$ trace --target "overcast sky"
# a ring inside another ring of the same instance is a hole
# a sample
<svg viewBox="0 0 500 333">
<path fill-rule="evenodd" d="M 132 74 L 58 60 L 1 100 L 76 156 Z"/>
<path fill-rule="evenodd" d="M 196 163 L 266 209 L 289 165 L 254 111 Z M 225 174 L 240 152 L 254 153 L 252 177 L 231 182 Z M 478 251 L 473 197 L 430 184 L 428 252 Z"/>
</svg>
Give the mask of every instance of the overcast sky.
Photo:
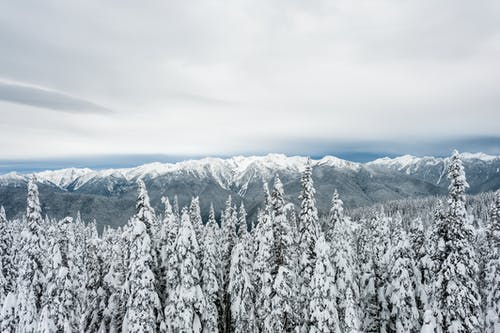
<svg viewBox="0 0 500 333">
<path fill-rule="evenodd" d="M 54 158 L 91 155 L 154 154 L 203 156 L 277 152 L 293 154 L 316 154 L 342 152 L 378 152 L 428 154 L 443 154 L 454 146 L 462 149 L 500 153 L 500 1 L 420 0 L 325 0 L 235 0 L 151 1 L 107 0 L 58 1 L 0 1 L 0 159 Z"/>
</svg>

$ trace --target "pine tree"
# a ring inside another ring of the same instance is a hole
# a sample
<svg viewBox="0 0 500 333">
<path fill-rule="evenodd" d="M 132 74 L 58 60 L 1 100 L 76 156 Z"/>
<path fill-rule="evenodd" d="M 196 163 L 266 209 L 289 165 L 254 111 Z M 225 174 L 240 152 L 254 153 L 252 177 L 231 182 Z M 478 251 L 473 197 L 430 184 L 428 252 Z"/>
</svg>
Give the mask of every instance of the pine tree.
<svg viewBox="0 0 500 333">
<path fill-rule="evenodd" d="M 96 230 L 95 225 L 92 227 L 93 231 L 87 242 L 88 248 L 86 252 L 87 258 L 85 267 L 86 275 L 86 279 L 84 289 L 84 310 L 81 322 L 82 322 L 81 329 L 84 332 L 98 332 L 103 322 L 107 304 L 106 303 L 103 278 L 104 278 L 102 270 L 104 265 L 102 256 L 100 254 L 101 243 Z"/>
<path fill-rule="evenodd" d="M 200 252 L 194 229 L 191 223 L 187 209 L 183 209 L 180 228 L 176 243 L 175 251 L 178 257 L 179 271 L 179 279 L 178 284 L 175 288 L 175 311 L 173 314 L 173 332 L 187 332 L 198 333 L 202 332 L 202 315 L 205 309 L 205 299 L 200 282 L 199 270 L 200 262 L 196 254 Z"/>
<path fill-rule="evenodd" d="M 465 206 L 465 192 L 468 187 L 463 167 L 459 154 L 455 151 L 450 160 L 448 168 L 448 177 L 450 181 L 447 213 L 445 218 L 446 226 L 443 237 L 445 248 L 445 258 L 438 272 L 437 284 L 435 288 L 435 299 L 439 313 L 438 318 L 438 323 L 444 332 L 456 333 L 465 332 L 481 332 L 480 320 L 481 316 L 480 297 L 478 286 L 478 266 L 473 245 L 474 235 L 472 227 L 467 220 L 467 212 Z"/>
<path fill-rule="evenodd" d="M 272 311 L 273 278 L 271 272 L 273 261 L 272 249 L 274 244 L 273 229 L 272 222 L 267 208 L 263 211 L 259 212 L 258 221 L 258 227 L 255 236 L 255 242 L 258 244 L 253 267 L 255 278 L 254 282 L 256 290 L 258 290 L 256 301 L 257 324 L 259 332 L 273 332 Z"/>
<path fill-rule="evenodd" d="M 335 283 L 337 287 L 337 306 L 341 330 L 343 332 L 349 333 L 360 332 L 360 323 L 358 303 L 359 301 L 359 290 L 356 273 L 356 266 L 357 260 L 354 248 L 353 231 L 350 219 L 343 214 L 343 203 L 335 189 L 332 201 L 332 207 L 330 211 L 330 219 L 328 223 L 329 229 L 327 234 L 331 245 L 331 256 L 335 271 Z"/>
<path fill-rule="evenodd" d="M 16 309 L 16 296 L 15 292 L 9 292 L 3 302 L 0 314 L 0 332 L 5 333 L 12 333 L 16 332 L 17 325 L 15 309 Z"/>
<path fill-rule="evenodd" d="M 54 236 L 49 241 L 50 266 L 48 268 L 47 281 L 47 285 L 43 299 L 43 306 L 37 332 L 47 333 L 54 332 L 61 332 L 68 333 L 77 331 L 79 326 L 78 322 L 80 314 L 78 303 L 78 291 L 79 287 L 78 276 L 75 275 L 75 242 L 73 226 L 73 221 L 71 217 L 67 217 L 51 227 L 55 230 L 50 234 Z"/>
<path fill-rule="evenodd" d="M 301 207 L 299 219 L 299 229 L 300 239 L 299 244 L 301 252 L 301 256 L 299 264 L 299 274 L 301 277 L 300 285 L 301 283 L 300 298 L 300 307 L 303 311 L 302 318 L 303 329 L 308 329 L 305 325 L 309 319 L 309 310 L 307 304 L 311 292 L 310 285 L 311 278 L 315 264 L 315 246 L 320 230 L 318 220 L 318 215 L 315 202 L 315 191 L 312 176 L 312 166 L 309 158 L 301 179 L 301 193 L 299 198 L 301 201 Z"/>
<path fill-rule="evenodd" d="M 11 231 L 7 224 L 7 220 L 4 207 L 0 205 L 0 276 L 0 304 L 3 304 L 8 294 L 14 291 L 15 280 L 15 270 L 13 264 L 14 260 L 13 245 L 13 239 Z"/>
<path fill-rule="evenodd" d="M 203 246 L 203 225 L 200 206 L 199 197 L 193 197 L 191 201 L 191 204 L 189 210 L 190 219 L 196 234 L 197 240 L 198 238 L 200 248 L 204 247 Z"/>
<path fill-rule="evenodd" d="M 204 229 L 204 247 L 202 263 L 203 269 L 201 275 L 201 280 L 202 290 L 205 297 L 205 311 L 202 317 L 203 325 L 203 332 L 207 333 L 211 332 L 218 333 L 219 315 L 218 300 L 220 288 L 220 277 L 221 273 L 220 256 L 219 248 L 216 242 L 216 223 L 213 210 L 213 207 L 211 207 L 209 219 Z"/>
<path fill-rule="evenodd" d="M 323 235 L 320 235 L 315 244 L 315 265 L 311 279 L 311 289 L 309 307 L 309 332 L 314 333 L 320 333 L 341 332 L 336 304 L 337 292 L 335 284 L 335 271 L 330 261 L 330 255 L 331 251 L 328 244 L 325 240 Z"/>
<path fill-rule="evenodd" d="M 295 260 L 296 255 L 294 235 L 289 221 L 286 216 L 283 186 L 279 178 L 276 177 L 271 196 L 271 218 L 273 229 L 274 242 L 272 251 L 271 274 L 273 279 L 271 320 L 274 326 L 274 331 L 290 331 L 295 327 L 298 318 L 294 315 L 298 305 L 296 283 L 297 279 L 296 274 L 296 268 L 297 264 Z"/>
<path fill-rule="evenodd" d="M 45 277 L 43 264 L 45 263 L 44 248 L 45 242 L 42 230 L 42 223 L 41 210 L 38 195 L 38 188 L 35 182 L 35 178 L 31 177 L 28 183 L 27 212 L 26 217 L 26 224 L 21 234 L 18 262 L 17 293 L 16 313 L 18 320 L 17 333 L 29 333 L 37 331 L 38 320 L 42 304 L 42 295 L 45 288 Z"/>
<path fill-rule="evenodd" d="M 110 252 L 110 265 L 108 271 L 104 277 L 104 289 L 109 296 L 107 302 L 107 307 L 104 313 L 104 317 L 102 326 L 104 326 L 103 332 L 117 333 L 122 331 L 123 318 L 125 317 L 127 297 L 126 278 L 126 271 L 128 267 L 128 258 L 126 249 L 129 249 L 129 241 L 125 231 L 118 229 L 109 236 L 110 240 L 109 248 Z"/>
<path fill-rule="evenodd" d="M 160 286 L 160 296 L 166 301 L 169 295 L 172 291 L 173 286 L 176 285 L 175 279 L 177 278 L 175 247 L 179 226 L 179 222 L 177 217 L 174 213 L 167 197 L 163 197 L 162 201 L 165 207 L 164 210 L 163 222 L 161 225 L 159 246 L 160 258 L 160 265 L 161 265 L 159 282 Z"/>
<path fill-rule="evenodd" d="M 231 306 L 232 332 L 237 333 L 251 333 L 258 332 L 256 323 L 255 306 L 254 302 L 255 296 L 255 291 L 252 279 L 252 262 L 251 247 L 249 242 L 249 238 L 244 238 L 233 247 L 229 281 L 229 290 Z"/>
<path fill-rule="evenodd" d="M 325 236 L 327 241 L 332 241 L 333 237 L 332 236 L 336 224 L 343 219 L 344 215 L 343 210 L 343 202 L 340 198 L 338 193 L 336 189 L 335 189 L 332 197 L 331 206 L 328 222 L 326 229 Z"/>
<path fill-rule="evenodd" d="M 243 202 L 240 205 L 238 216 L 238 224 L 237 226 L 238 236 L 241 240 L 242 239 L 246 237 L 248 233 L 248 228 L 247 221 L 246 217 L 247 215 Z"/>
<path fill-rule="evenodd" d="M 149 198 L 143 182 L 139 179 L 138 184 L 138 197 L 136 207 L 136 213 L 132 220 L 132 224 L 130 244 L 130 260 L 127 280 L 129 292 L 126 308 L 126 315 L 124 323 L 125 331 L 130 332 L 162 332 L 166 329 L 162 313 L 160 299 L 156 287 L 156 279 L 154 273 L 155 265 L 156 261 L 151 236 L 151 229 L 154 219 L 154 212 L 149 204 Z"/>
<path fill-rule="evenodd" d="M 407 333 L 420 332 L 419 318 L 419 314 L 416 301 L 416 280 L 414 274 L 415 263 L 414 262 L 414 253 L 411 248 L 408 238 L 404 230 L 401 234 L 399 242 L 396 247 L 392 252 L 393 264 L 390 268 L 390 284 L 386 291 L 387 298 L 390 305 L 391 313 L 389 328 L 390 332 Z"/>
<path fill-rule="evenodd" d="M 490 218 L 490 222 L 488 227 L 487 238 L 490 251 L 486 265 L 485 284 L 486 294 L 485 329 L 487 333 L 495 333 L 500 332 L 500 190 L 496 192 L 496 198 Z"/>
<path fill-rule="evenodd" d="M 418 219 L 413 222 L 408 235 L 411 248 L 414 249 L 415 257 L 415 275 L 416 287 L 415 287 L 417 307 L 419 310 L 419 315 L 422 319 L 425 311 L 430 308 L 429 299 L 433 265 L 428 249 L 428 235 L 424 229 L 423 223 L 421 219 Z"/>
<path fill-rule="evenodd" d="M 221 303 L 223 307 L 221 315 L 222 319 L 222 324 L 221 331 L 225 332 L 231 328 L 230 296 L 228 292 L 229 276 L 232 250 L 237 240 L 237 234 L 236 227 L 238 219 L 236 210 L 232 203 L 232 199 L 230 195 L 226 202 L 224 210 L 221 217 L 221 240 L 222 276 Z"/>
</svg>

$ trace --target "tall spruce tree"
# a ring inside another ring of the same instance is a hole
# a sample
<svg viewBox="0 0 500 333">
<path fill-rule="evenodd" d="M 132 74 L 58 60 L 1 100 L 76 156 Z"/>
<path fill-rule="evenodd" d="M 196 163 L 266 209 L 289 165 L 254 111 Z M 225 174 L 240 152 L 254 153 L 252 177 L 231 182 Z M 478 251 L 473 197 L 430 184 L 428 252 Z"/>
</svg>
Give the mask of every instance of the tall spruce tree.
<svg viewBox="0 0 500 333">
<path fill-rule="evenodd" d="M 272 249 L 274 244 L 273 227 L 270 215 L 270 210 L 266 209 L 259 212 L 258 221 L 258 228 L 256 229 L 255 240 L 257 244 L 253 270 L 254 270 L 255 287 L 258 291 L 256 299 L 256 304 L 257 324 L 259 332 L 273 332 L 272 309 L 273 283 L 273 278 L 271 272 L 273 265 L 273 260 Z"/>
<path fill-rule="evenodd" d="M 204 238 L 204 250 L 202 256 L 202 263 L 203 269 L 201 275 L 201 280 L 202 290 L 205 297 L 205 310 L 202 317 L 203 325 L 203 332 L 208 333 L 212 332 L 217 333 L 219 330 L 219 311 L 218 302 L 220 287 L 220 278 L 221 272 L 220 253 L 219 248 L 216 242 L 216 222 L 213 213 L 213 209 L 211 209 L 211 213 L 203 232 Z"/>
<path fill-rule="evenodd" d="M 298 323 L 295 315 L 295 311 L 298 307 L 297 291 L 297 280 L 296 271 L 297 267 L 294 234 L 285 210 L 285 203 L 283 186 L 279 178 L 280 177 L 276 177 L 271 196 L 271 218 L 274 239 L 272 251 L 271 274 L 273 280 L 272 295 L 272 305 L 271 320 L 275 331 L 291 331 Z"/>
<path fill-rule="evenodd" d="M 43 306 L 37 331 L 43 333 L 60 332 L 69 333 L 78 331 L 79 327 L 80 310 L 78 302 L 79 278 L 75 269 L 75 249 L 74 224 L 72 218 L 68 217 L 60 221 L 57 225 L 50 226 L 55 230 L 51 233 L 52 238 L 48 240 L 50 259 L 50 265 L 47 269 L 47 282 L 45 292 L 43 298 Z"/>
<path fill-rule="evenodd" d="M 42 304 L 42 296 L 45 289 L 45 275 L 44 271 L 45 255 L 45 243 L 44 234 L 42 230 L 42 221 L 38 190 L 34 177 L 30 177 L 28 184 L 28 189 L 26 219 L 26 224 L 21 234 L 18 258 L 17 294 L 16 313 L 18 324 L 16 331 L 18 333 L 28 333 L 37 332 L 38 321 Z"/>
<path fill-rule="evenodd" d="M 252 276 L 252 249 L 249 242 L 250 239 L 247 237 L 238 242 L 233 249 L 232 254 L 229 282 L 229 291 L 231 303 L 232 332 L 237 333 L 258 333 L 257 326 L 254 300 L 255 298 L 255 291 Z"/>
<path fill-rule="evenodd" d="M 14 263 L 13 240 L 12 233 L 8 225 L 4 207 L 0 205 L 0 266 L 1 264 L 0 273 L 0 304 L 3 304 L 8 294 L 14 291 L 15 283 L 15 272 Z"/>
<path fill-rule="evenodd" d="M 386 291 L 386 296 L 391 310 L 390 321 L 388 329 L 390 332 L 405 333 L 420 332 L 419 313 L 416 300 L 416 278 L 414 274 L 415 269 L 414 254 L 411 248 L 406 232 L 402 231 L 398 243 L 391 253 L 392 257 L 392 264 L 390 268 L 390 284 Z"/>
<path fill-rule="evenodd" d="M 348 333 L 360 332 L 360 316 L 358 304 L 359 302 L 359 288 L 357 278 L 357 271 L 356 267 L 357 259 L 354 247 L 353 230 L 352 223 L 348 217 L 343 214 L 343 203 L 335 189 L 332 200 L 332 206 L 329 217 L 328 226 L 328 240 L 331 245 L 331 256 L 335 271 L 335 283 L 337 287 L 337 307 L 341 331 Z"/>
<path fill-rule="evenodd" d="M 126 308 L 126 315 L 124 323 L 126 332 L 161 332 L 166 330 L 161 307 L 160 298 L 157 292 L 156 285 L 156 278 L 154 274 L 155 264 L 155 251 L 153 247 L 151 233 L 151 228 L 154 222 L 154 212 L 149 204 L 149 198 L 143 182 L 139 179 L 138 184 L 138 197 L 136 205 L 136 213 L 132 220 L 132 228 L 130 234 L 130 260 L 127 281 L 129 293 Z"/>
<path fill-rule="evenodd" d="M 299 229 L 300 239 L 299 243 L 301 254 L 299 265 L 299 275 L 301 278 L 300 282 L 301 288 L 299 292 L 300 309 L 302 309 L 301 322 L 302 330 L 307 330 L 307 323 L 309 320 L 309 308 L 307 305 L 311 294 L 310 283 L 315 265 L 315 250 L 316 241 L 320 232 L 318 220 L 318 214 L 315 199 L 315 191 L 312 176 L 312 166 L 309 158 L 301 178 L 301 193 L 298 200 L 301 200 L 299 222 Z"/>
<path fill-rule="evenodd" d="M 485 287 L 486 291 L 485 322 L 485 332 L 490 333 L 496 333 L 500 332 L 500 190 L 496 192 L 496 199 L 491 213 L 489 227 L 488 225 L 487 240 L 490 251 L 485 269 Z"/>
<path fill-rule="evenodd" d="M 459 155 L 456 150 L 450 159 L 448 167 L 448 179 L 450 180 L 448 202 L 448 208 L 445 219 L 446 225 L 443 236 L 444 246 L 444 260 L 439 270 L 434 291 L 437 304 L 438 316 L 438 326 L 445 332 L 455 333 L 468 332 L 481 332 L 481 308 L 480 296 L 478 288 L 478 267 L 477 260 L 473 245 L 474 232 L 468 220 L 466 208 L 465 192 L 468 187 L 463 166 Z"/>
<path fill-rule="evenodd" d="M 179 332 L 198 333 L 202 332 L 202 316 L 205 310 L 205 298 L 202 289 L 199 273 L 200 259 L 196 256 L 199 252 L 199 247 L 195 232 L 190 220 L 188 210 L 184 208 L 181 215 L 181 224 L 176 242 L 175 252 L 178 258 L 178 264 L 179 280 L 177 286 L 175 286 L 174 311 L 172 321 L 174 332 Z"/>
<path fill-rule="evenodd" d="M 308 324 L 310 333 L 339 333 L 341 332 L 337 308 L 337 292 L 335 282 L 335 271 L 330 259 L 331 249 L 321 234 L 315 243 L 315 265 L 312 276 L 310 281 L 311 285 L 311 289 L 309 305 L 309 313 L 310 315 Z"/>
</svg>

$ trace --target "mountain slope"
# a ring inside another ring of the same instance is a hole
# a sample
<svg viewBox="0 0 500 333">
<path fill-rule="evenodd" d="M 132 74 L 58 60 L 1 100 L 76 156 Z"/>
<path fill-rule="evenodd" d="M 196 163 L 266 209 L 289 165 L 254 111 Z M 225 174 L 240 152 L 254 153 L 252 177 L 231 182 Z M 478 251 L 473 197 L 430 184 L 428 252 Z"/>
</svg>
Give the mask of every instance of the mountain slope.
<svg viewBox="0 0 500 333">
<path fill-rule="evenodd" d="M 213 158 L 186 161 L 173 164 L 153 163 L 132 168 L 97 170 L 75 168 L 41 172 L 35 174 L 39 183 L 44 213 L 58 217 L 80 210 L 84 219 L 96 218 L 100 224 L 123 225 L 132 214 L 135 195 L 135 181 L 140 178 L 146 181 L 154 206 L 161 211 L 160 196 L 169 196 L 171 200 L 177 193 L 180 205 L 188 204 L 192 196 L 200 196 L 202 210 L 205 214 L 212 201 L 217 210 L 221 210 L 228 195 L 232 195 L 236 203 L 244 202 L 250 217 L 254 216 L 262 200 L 262 182 L 271 182 L 278 174 L 285 187 L 285 191 L 290 201 L 296 204 L 300 188 L 300 174 L 308 158 L 299 156 L 289 157 L 278 153 L 264 156 L 244 157 L 240 156 L 227 159 Z M 356 207 L 383 201 L 418 196 L 445 194 L 448 183 L 444 175 L 448 159 L 431 157 L 417 157 L 407 155 L 391 159 L 383 158 L 367 163 L 356 163 L 330 156 L 311 161 L 317 194 L 319 213 L 328 212 L 332 191 L 337 188 L 347 206 Z M 500 186 L 500 157 L 481 154 L 462 153 L 462 157 L 470 186 L 470 193 L 497 190 Z M 0 204 L 4 205 L 9 215 L 20 215 L 24 211 L 26 184 L 29 175 L 11 173 L 0 176 Z"/>
</svg>

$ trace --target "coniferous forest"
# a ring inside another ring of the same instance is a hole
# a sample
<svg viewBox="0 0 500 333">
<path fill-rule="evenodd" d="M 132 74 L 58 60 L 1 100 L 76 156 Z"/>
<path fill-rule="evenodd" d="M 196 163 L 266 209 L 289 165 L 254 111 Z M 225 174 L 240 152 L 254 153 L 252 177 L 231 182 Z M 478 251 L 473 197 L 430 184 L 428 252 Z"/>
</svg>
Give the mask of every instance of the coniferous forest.
<svg viewBox="0 0 500 333">
<path fill-rule="evenodd" d="M 332 192 L 331 210 L 327 216 L 318 216 L 311 165 L 306 166 L 301 179 L 300 208 L 287 203 L 281 181 L 277 176 L 271 187 L 263 186 L 263 202 L 256 221 L 247 221 L 245 206 L 235 207 L 230 196 L 220 216 L 211 208 L 208 220 L 202 220 L 198 198 L 193 198 L 190 207 L 180 207 L 174 198 L 163 198 L 163 212 L 156 211 L 151 207 L 145 183 L 139 179 L 135 214 L 123 228 L 107 228 L 98 235 L 96 223 L 68 217 L 58 221 L 42 215 L 36 179 L 32 178 L 28 185 L 26 216 L 21 220 L 8 220 L 2 207 L 0 211 L 0 331 L 21 333 L 42 332 L 194 332 L 312 332 L 354 333 L 359 332 L 403 333 L 424 332 L 478 332 L 500 333 L 500 192 L 471 201 L 466 196 L 468 185 L 458 152 L 448 162 L 449 193 L 447 198 L 418 199 L 350 211 L 344 209 L 341 194 Z"/>
</svg>

